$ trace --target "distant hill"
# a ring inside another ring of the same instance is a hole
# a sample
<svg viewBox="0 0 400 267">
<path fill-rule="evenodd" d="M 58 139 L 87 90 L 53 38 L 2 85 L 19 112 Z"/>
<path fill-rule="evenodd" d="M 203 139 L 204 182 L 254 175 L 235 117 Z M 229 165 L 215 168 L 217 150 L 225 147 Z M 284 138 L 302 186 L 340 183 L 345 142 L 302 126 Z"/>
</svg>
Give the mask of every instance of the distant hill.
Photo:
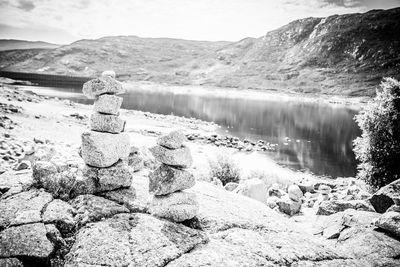
<svg viewBox="0 0 400 267">
<path fill-rule="evenodd" d="M 340 94 L 353 96 L 362 95 L 373 95 L 382 77 L 389 76 L 400 78 L 400 8 L 388 10 L 375 10 L 360 14 L 335 15 L 325 18 L 307 18 L 294 21 L 259 38 L 247 38 L 237 42 L 217 42 L 193 41 L 163 38 L 141 38 L 133 36 L 106 37 L 95 40 L 81 40 L 68 45 L 42 50 L 6 51 L 0 52 L 0 70 L 31 72 L 85 76 L 95 76 L 105 69 L 114 69 L 122 80 L 142 80 L 175 84 L 194 84 L 266 90 L 292 91 L 306 93 Z"/>
<path fill-rule="evenodd" d="M 55 44 L 39 41 L 27 41 L 23 40 L 5 39 L 1 40 L 0 38 L 0 51 L 12 50 L 23 49 L 50 49 L 59 47 L 60 46 Z"/>
</svg>

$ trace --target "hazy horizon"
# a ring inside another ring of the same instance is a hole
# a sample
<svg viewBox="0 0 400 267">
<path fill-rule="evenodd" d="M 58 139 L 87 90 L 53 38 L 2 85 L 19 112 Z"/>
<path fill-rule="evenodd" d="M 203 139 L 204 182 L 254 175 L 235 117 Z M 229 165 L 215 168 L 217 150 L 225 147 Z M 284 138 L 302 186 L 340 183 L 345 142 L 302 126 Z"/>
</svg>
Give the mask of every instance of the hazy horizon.
<svg viewBox="0 0 400 267">
<path fill-rule="evenodd" d="M 324 17 L 336 14 L 355 13 L 360 13 L 375 9 L 388 9 L 400 6 L 400 0 L 375 1 L 371 0 L 285 0 L 281 1 L 265 0 L 207 0 L 199 1 L 177 0 L 137 0 L 133 1 L 103 0 L 94 1 L 90 0 L 62 1 L 56 0 L 0 0 L 0 39 L 16 39 L 34 41 L 43 41 L 58 44 L 66 44 L 82 39 L 95 39 L 107 36 L 127 36 L 132 35 L 147 38 L 168 38 L 209 41 L 237 41 L 247 37 L 259 37 L 294 20 L 309 17 Z"/>
</svg>

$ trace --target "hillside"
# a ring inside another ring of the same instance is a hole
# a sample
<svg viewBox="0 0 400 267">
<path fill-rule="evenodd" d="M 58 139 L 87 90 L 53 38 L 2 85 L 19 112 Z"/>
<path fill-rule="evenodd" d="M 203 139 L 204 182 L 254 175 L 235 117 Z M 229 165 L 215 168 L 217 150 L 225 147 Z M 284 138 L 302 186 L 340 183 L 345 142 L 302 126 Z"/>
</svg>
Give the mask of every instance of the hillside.
<svg viewBox="0 0 400 267">
<path fill-rule="evenodd" d="M 81 76 L 94 76 L 106 69 L 114 69 L 122 80 L 142 80 L 174 84 L 194 84 L 253 89 L 348 95 L 352 96 L 363 95 L 373 95 L 382 77 L 389 76 L 400 78 L 400 8 L 388 10 L 375 10 L 362 14 L 335 15 L 325 18 L 307 18 L 294 21 L 259 38 L 247 38 L 235 43 L 195 41 L 161 38 L 141 38 L 133 36 L 106 37 L 95 40 L 81 40 L 71 44 L 52 49 L 38 50 L 8 51 L 0 52 L 0 70 L 74 75 Z"/>
<path fill-rule="evenodd" d="M 22 40 L 6 39 L 2 39 L 4 40 L 0 40 L 0 51 L 12 50 L 21 49 L 50 49 L 59 47 L 60 46 L 55 44 L 39 41 L 28 41 Z"/>
</svg>

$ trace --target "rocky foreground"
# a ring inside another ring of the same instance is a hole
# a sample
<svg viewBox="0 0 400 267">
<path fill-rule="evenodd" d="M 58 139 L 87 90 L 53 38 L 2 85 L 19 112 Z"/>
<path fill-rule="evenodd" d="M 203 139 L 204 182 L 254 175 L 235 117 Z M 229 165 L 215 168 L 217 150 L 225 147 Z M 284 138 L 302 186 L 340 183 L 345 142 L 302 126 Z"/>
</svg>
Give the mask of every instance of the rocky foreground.
<svg viewBox="0 0 400 267">
<path fill-rule="evenodd" d="M 80 133 L 86 129 L 85 118 L 92 112 L 89 108 L 79 109 L 79 113 L 65 114 L 65 110 L 71 111 L 73 104 L 57 102 L 49 108 L 44 98 L 3 88 L 6 92 L 1 98 L 3 114 L 1 124 L 2 135 L 1 146 L 3 172 L 0 176 L 0 266 L 252 266 L 400 266 L 399 205 L 399 181 L 370 196 L 351 186 L 342 189 L 339 182 L 314 184 L 311 188 L 301 183 L 290 186 L 286 189 L 269 187 L 254 180 L 243 181 L 238 185 L 221 186 L 198 180 L 196 169 L 190 168 L 197 180 L 196 185 L 190 184 L 185 191 L 196 196 L 198 209 L 194 218 L 178 223 L 152 215 L 150 207 L 152 196 L 159 188 L 152 183 L 150 172 L 163 167 L 155 162 L 151 155 L 146 155 L 142 150 L 131 147 L 127 163 L 133 179 L 130 184 L 121 183 L 118 188 L 103 187 L 112 183 L 112 176 L 103 176 L 98 172 L 96 177 L 101 177 L 101 184 L 93 179 L 89 186 L 81 186 L 84 162 L 79 155 L 76 144 L 80 142 Z M 318 208 L 312 231 L 295 218 L 302 218 L 294 214 L 305 210 L 307 206 L 316 203 Z M 175 127 L 204 127 L 199 124 L 187 123 L 183 119 L 161 118 L 157 129 Z M 143 137 L 144 128 L 127 128 L 130 137 L 148 147 L 155 146 L 155 137 Z M 188 144 L 193 152 L 194 166 L 199 162 L 199 154 L 208 155 L 209 150 L 198 154 L 196 144 Z M 143 116 L 134 115 L 137 126 L 144 120 Z M 310 193 L 316 188 L 319 192 Z M 17 103 L 24 103 L 23 108 Z"/>
</svg>

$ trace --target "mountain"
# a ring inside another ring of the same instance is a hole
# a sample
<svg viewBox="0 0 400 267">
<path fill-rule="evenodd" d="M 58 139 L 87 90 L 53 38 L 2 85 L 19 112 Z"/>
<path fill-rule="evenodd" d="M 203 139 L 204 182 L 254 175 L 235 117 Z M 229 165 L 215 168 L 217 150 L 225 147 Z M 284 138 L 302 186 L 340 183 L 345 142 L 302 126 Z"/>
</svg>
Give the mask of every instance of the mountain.
<svg viewBox="0 0 400 267">
<path fill-rule="evenodd" d="M 339 94 L 352 96 L 365 95 L 373 95 L 382 77 L 389 76 L 400 78 L 400 8 L 386 10 L 374 10 L 361 14 L 336 15 L 324 18 L 307 18 L 294 21 L 259 38 L 246 38 L 237 42 L 217 42 L 193 41 L 163 38 L 141 38 L 134 36 L 126 36 L 106 37 L 95 40 L 81 40 L 69 45 L 41 50 L 0 51 L 0 70 L 88 76 L 95 76 L 105 69 L 114 69 L 122 80 L 142 80 L 175 84 L 194 84 L 265 90 L 291 91 L 305 93 Z"/>
<path fill-rule="evenodd" d="M 59 47 L 60 46 L 55 44 L 39 41 L 28 41 L 22 40 L 6 39 L 2 39 L 4 40 L 0 40 L 0 51 L 14 50 L 25 49 L 50 49 Z"/>
</svg>

